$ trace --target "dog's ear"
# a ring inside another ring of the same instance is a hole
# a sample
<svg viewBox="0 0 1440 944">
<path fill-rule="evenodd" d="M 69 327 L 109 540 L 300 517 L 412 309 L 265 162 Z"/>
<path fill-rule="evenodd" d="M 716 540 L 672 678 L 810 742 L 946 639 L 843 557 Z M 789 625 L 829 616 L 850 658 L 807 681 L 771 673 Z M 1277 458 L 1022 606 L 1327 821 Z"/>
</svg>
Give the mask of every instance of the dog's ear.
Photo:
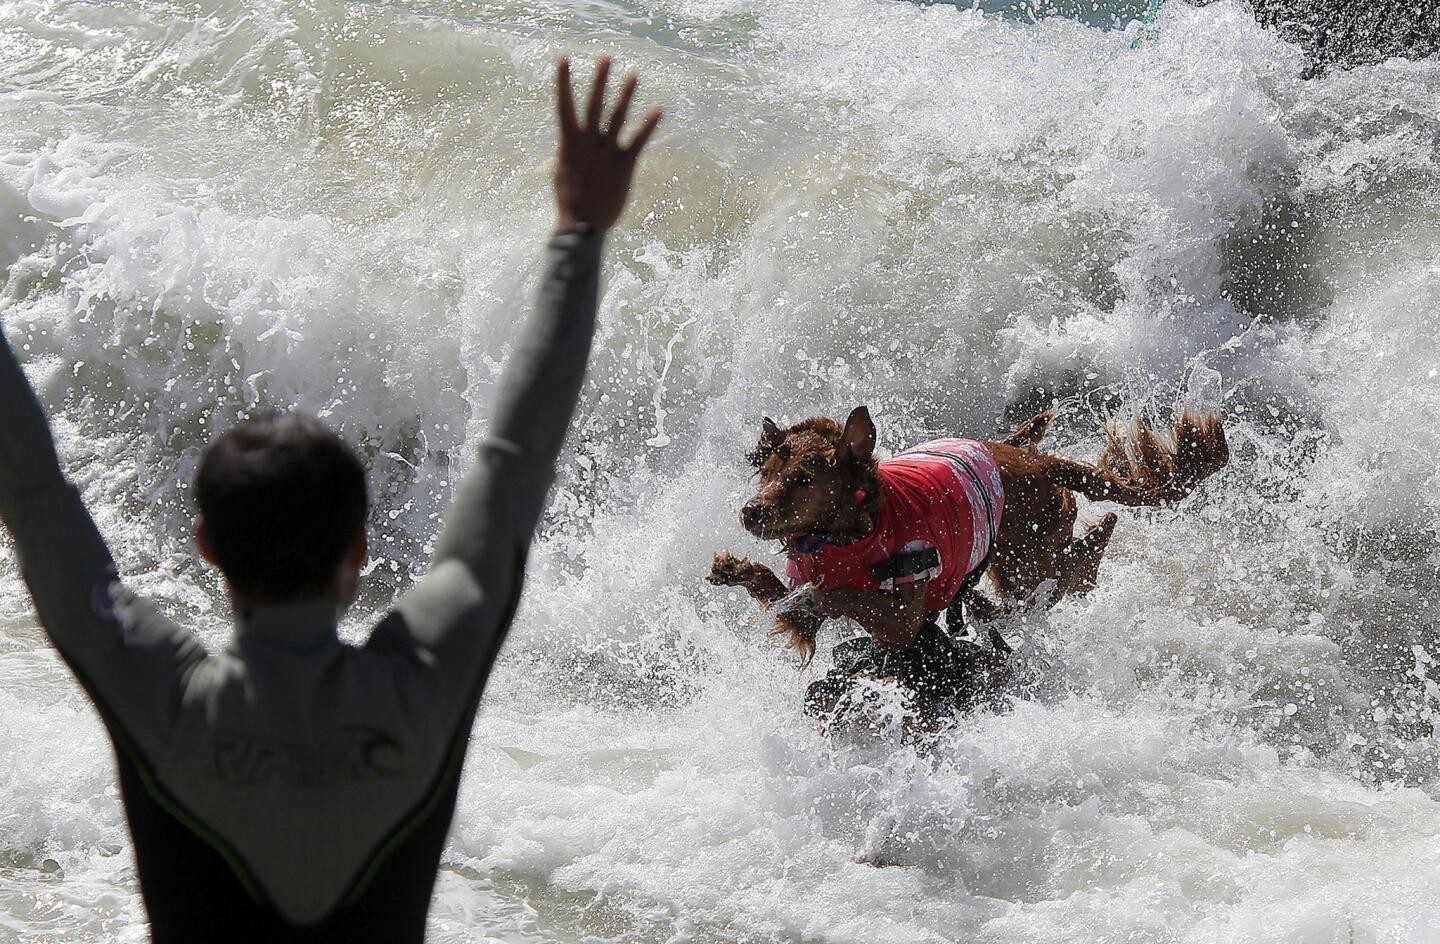
<svg viewBox="0 0 1440 944">
<path fill-rule="evenodd" d="M 762 425 L 762 434 L 755 448 L 746 454 L 747 460 L 757 468 L 763 465 L 768 458 L 785 439 L 785 434 L 770 417 L 764 417 Z"/>
<path fill-rule="evenodd" d="M 876 430 L 867 408 L 862 405 L 851 412 L 846 422 L 836 449 L 836 461 L 867 461 L 872 457 L 876 442 Z"/>
</svg>

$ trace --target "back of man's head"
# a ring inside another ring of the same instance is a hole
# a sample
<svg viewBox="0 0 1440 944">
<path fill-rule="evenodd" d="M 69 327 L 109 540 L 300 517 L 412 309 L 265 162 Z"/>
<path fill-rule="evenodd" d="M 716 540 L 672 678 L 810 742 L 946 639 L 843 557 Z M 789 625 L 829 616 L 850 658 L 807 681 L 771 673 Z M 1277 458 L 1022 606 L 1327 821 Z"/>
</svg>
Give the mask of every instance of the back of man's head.
<svg viewBox="0 0 1440 944">
<path fill-rule="evenodd" d="M 203 454 L 195 484 L 205 544 L 234 591 L 250 599 L 276 603 L 321 597 L 334 585 L 337 569 L 363 527 L 368 505 L 364 468 L 354 453 L 339 437 L 314 418 L 296 412 L 268 414 L 242 422 L 221 435 Z"/>
</svg>

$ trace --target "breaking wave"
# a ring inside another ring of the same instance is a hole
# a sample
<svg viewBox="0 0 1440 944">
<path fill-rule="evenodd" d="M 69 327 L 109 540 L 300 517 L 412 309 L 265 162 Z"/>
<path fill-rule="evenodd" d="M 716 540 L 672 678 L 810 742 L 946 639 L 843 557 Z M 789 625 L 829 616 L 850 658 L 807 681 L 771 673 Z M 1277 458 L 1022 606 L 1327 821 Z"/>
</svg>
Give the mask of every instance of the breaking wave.
<svg viewBox="0 0 1440 944">
<path fill-rule="evenodd" d="M 583 941 L 1430 941 L 1440 932 L 1440 760 L 1433 735 L 1440 571 L 1440 345 L 1440 63 L 1395 61 L 1303 80 L 1303 59 L 1233 3 L 1168 3 L 1145 25 L 1140 4 L 1087 7 L 1084 17 L 860 0 L 680 0 L 115 3 L 19 0 L 0 9 L 0 312 L 55 418 L 63 455 L 134 584 L 224 645 L 224 599 L 188 549 L 188 483 L 205 440 L 254 408 L 295 404 L 319 414 L 362 448 L 377 496 L 368 589 L 352 633 L 414 579 L 486 417 L 489 388 L 536 285 L 539 242 L 549 225 L 550 67 L 555 54 L 614 52 L 667 111 L 626 222 L 609 240 L 598 351 L 517 625 L 480 716 L 432 921 L 432 940 Z M 964 723 L 924 756 L 893 739 L 830 744 L 801 717 L 802 674 L 771 646 L 750 603 L 699 581 L 716 549 L 764 555 L 734 521 L 761 415 L 791 420 L 868 403 L 891 451 L 933 434 L 989 435 L 1043 407 L 1062 410 L 1055 448 L 1094 457 L 1104 420 L 1161 411 L 1185 396 L 1224 405 L 1236 460 L 1179 510 L 1125 511 L 1095 593 L 1025 627 L 1049 662 L 1046 696 Z M 143 940 L 143 913 L 100 724 L 44 641 L 9 562 L 0 590 L 0 927 L 16 940 Z"/>
</svg>

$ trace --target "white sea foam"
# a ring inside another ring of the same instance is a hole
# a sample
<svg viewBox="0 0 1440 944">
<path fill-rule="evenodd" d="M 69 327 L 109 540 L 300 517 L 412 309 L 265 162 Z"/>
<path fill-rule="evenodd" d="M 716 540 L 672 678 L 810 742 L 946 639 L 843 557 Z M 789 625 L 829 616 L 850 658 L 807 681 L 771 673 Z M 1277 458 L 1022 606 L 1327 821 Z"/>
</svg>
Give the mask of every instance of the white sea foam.
<svg viewBox="0 0 1440 944">
<path fill-rule="evenodd" d="M 367 613 L 410 583 L 486 417 L 488 391 L 536 280 L 551 135 L 549 65 L 554 54 L 611 51 L 643 72 L 642 98 L 668 106 L 626 224 L 610 238 L 601 335 L 574 442 L 539 543 L 522 612 L 479 719 L 431 925 L 435 941 L 883 941 L 1426 942 L 1440 937 L 1440 810 L 1434 742 L 1440 362 L 1433 326 L 1440 301 L 1440 64 L 1393 62 L 1303 81 L 1301 59 L 1231 3 L 1165 3 L 1148 40 L 1101 9 L 1087 22 L 875 1 L 646 0 L 641 3 L 227 3 L 185 7 L 22 0 L 0 8 L 0 310 L 55 418 L 64 456 L 132 580 L 221 644 L 225 607 L 186 547 L 187 483 L 206 437 L 251 408 L 297 404 L 324 415 L 365 451 L 378 497 Z M 733 517 L 751 484 L 742 456 L 766 413 L 783 421 L 870 404 L 887 450 L 939 433 L 989 435 L 1037 409 L 1059 405 L 1058 447 L 1093 457 L 1102 419 L 1165 408 L 1179 395 L 1223 402 L 1231 421 L 1234 464 L 1178 511 L 1125 511 L 1095 593 L 1027 629 L 1050 672 L 1043 696 L 961 724 L 927 755 L 893 738 L 822 740 L 799 710 L 804 683 L 748 601 L 700 582 L 715 549 L 765 556 Z M 101 726 L 36 629 L 8 562 L 0 601 L 0 936 L 25 942 L 144 939 L 132 865 Z"/>
</svg>

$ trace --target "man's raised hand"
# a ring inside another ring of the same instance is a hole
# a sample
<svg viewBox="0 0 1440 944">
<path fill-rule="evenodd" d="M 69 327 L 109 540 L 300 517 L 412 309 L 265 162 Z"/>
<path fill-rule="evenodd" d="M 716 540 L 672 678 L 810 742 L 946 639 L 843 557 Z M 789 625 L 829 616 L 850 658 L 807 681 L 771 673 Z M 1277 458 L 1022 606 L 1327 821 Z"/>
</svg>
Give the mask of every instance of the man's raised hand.
<svg viewBox="0 0 1440 944">
<path fill-rule="evenodd" d="M 583 119 L 576 113 L 568 59 L 560 59 L 557 66 L 559 144 L 554 183 L 558 213 L 558 229 L 565 230 L 583 223 L 603 232 L 615 224 L 622 212 L 629 193 L 637 159 L 662 116 L 657 107 L 647 113 L 630 143 L 622 144 L 619 137 L 638 80 L 634 72 L 625 77 L 608 123 L 603 122 L 604 93 L 611 63 L 609 56 L 598 60 Z"/>
</svg>

